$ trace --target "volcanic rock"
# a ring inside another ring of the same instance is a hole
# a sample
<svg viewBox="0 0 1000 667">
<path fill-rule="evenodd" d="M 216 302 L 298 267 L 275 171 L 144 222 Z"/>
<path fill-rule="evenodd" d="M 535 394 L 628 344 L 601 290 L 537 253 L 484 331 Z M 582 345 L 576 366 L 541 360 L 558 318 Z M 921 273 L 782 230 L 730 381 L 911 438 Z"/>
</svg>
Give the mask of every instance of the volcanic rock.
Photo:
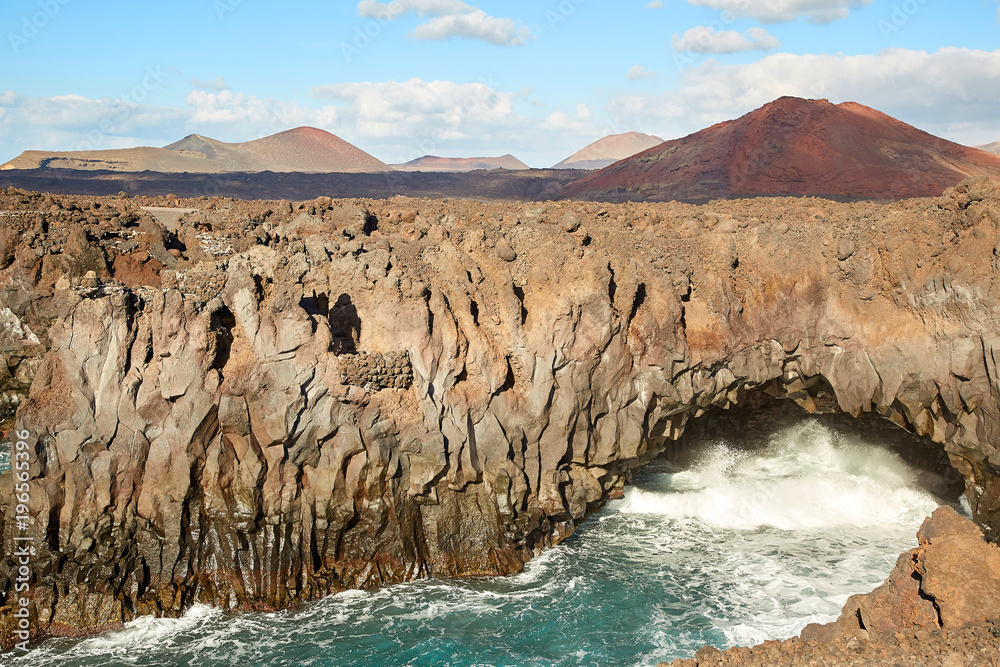
<svg viewBox="0 0 1000 667">
<path fill-rule="evenodd" d="M 762 396 L 791 401 L 811 412 L 876 413 L 923 437 L 962 474 L 975 521 L 992 542 L 1000 535 L 1000 373 L 1000 282 L 995 249 L 1000 245 L 1000 192 L 993 182 L 969 179 L 936 199 L 850 204 L 799 198 L 723 201 L 704 208 L 686 204 L 491 203 L 431 199 L 260 201 L 206 198 L 60 196 L 56 212 L 43 194 L 10 188 L 0 194 L 2 224 L 22 239 L 0 277 L 0 354 L 18 383 L 17 426 L 31 433 L 29 535 L 33 540 L 30 612 L 35 635 L 79 634 L 117 626 L 141 615 L 178 616 L 197 601 L 235 610 L 278 609 L 333 593 L 433 576 L 495 575 L 516 572 L 539 550 L 563 540 L 607 499 L 620 496 L 629 477 L 710 410 L 753 404 Z M 0 476 L 0 643 L 13 641 L 17 564 L 12 557 L 18 504 L 9 471 Z M 198 233 L 169 270 L 143 248 L 180 249 L 180 239 L 151 222 L 141 223 L 142 206 L 199 208 L 178 227 Z M 74 226 L 87 228 L 86 244 L 107 258 L 107 274 L 70 275 L 57 262 L 85 244 Z M 919 585 L 962 610 L 964 602 L 930 576 Z M 931 567 L 938 537 L 928 529 L 925 565 Z"/>
<path fill-rule="evenodd" d="M 568 185 L 563 196 L 615 200 L 632 197 L 702 202 L 718 198 L 794 195 L 833 196 L 855 199 L 893 199 L 938 195 L 970 175 L 1000 179 L 1000 158 L 930 135 L 879 112 L 851 101 L 836 106 L 827 101 L 784 97 L 738 119 L 721 123 L 689 136 L 664 143 Z"/>
<path fill-rule="evenodd" d="M 920 546 L 901 556 L 885 584 L 866 596 L 858 596 L 847 604 L 838 625 L 854 622 L 870 634 L 889 633 L 913 628 L 932 627 L 956 628 L 991 618 L 1000 618 L 1000 547 L 985 542 L 980 529 L 948 507 L 941 507 L 921 527 L 917 535 Z"/>
</svg>

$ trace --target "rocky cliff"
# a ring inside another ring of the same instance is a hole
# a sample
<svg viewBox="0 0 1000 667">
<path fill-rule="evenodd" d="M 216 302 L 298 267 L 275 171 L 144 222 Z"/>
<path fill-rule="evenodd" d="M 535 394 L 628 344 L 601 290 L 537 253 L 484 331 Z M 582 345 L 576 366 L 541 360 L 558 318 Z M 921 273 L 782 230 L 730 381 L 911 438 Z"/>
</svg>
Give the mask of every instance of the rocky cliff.
<svg viewBox="0 0 1000 667">
<path fill-rule="evenodd" d="M 291 202 L 55 197 L 9 189 L 1 198 L 0 291 L 7 392 L 17 404 L 17 427 L 30 433 L 31 615 L 35 634 L 78 634 L 113 626 L 142 614 L 177 615 L 196 600 L 240 610 L 277 608 L 351 587 L 374 586 L 427 575 L 456 576 L 516 572 L 537 550 L 564 539 L 595 507 L 621 493 L 628 476 L 709 409 L 745 403 L 761 393 L 794 401 L 808 411 L 875 412 L 941 445 L 965 478 L 976 520 L 991 540 L 1000 532 L 1000 402 L 1000 291 L 996 278 L 1000 236 L 1000 191 L 987 180 L 965 182 L 942 197 L 885 205 L 804 199 L 735 200 L 701 207 L 680 204 L 505 204 L 411 199 Z M 16 563 L 9 557 L 0 563 L 0 638 L 12 642 Z M 4 554 L 13 554 L 16 504 L 8 471 L 0 480 Z M 167 205 L 200 209 L 167 230 L 140 207 Z"/>
</svg>

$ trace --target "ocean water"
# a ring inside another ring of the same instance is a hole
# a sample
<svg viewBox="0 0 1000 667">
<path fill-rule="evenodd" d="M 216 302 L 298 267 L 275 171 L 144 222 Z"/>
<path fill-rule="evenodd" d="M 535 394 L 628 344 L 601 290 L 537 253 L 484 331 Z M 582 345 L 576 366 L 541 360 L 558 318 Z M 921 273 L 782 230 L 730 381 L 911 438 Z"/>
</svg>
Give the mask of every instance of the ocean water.
<svg viewBox="0 0 1000 667">
<path fill-rule="evenodd" d="M 611 502 L 562 545 L 546 551 L 517 576 L 456 581 L 432 579 L 370 591 L 349 591 L 287 612 L 238 615 L 198 605 L 177 620 L 139 619 L 123 629 L 80 640 L 51 639 L 9 662 L 21 666 L 85 665 L 106 666 L 241 665 L 387 666 L 396 665 L 651 665 L 689 655 L 707 643 L 721 648 L 795 636 L 807 623 L 833 621 L 849 595 L 870 590 L 884 580 L 900 552 L 915 545 L 915 530 L 940 501 L 918 483 L 918 473 L 889 450 L 808 420 L 778 431 L 765 449 L 739 452 L 720 440 L 702 444 L 694 462 L 682 470 L 667 461 L 656 461 L 639 474 L 623 499 Z"/>
</svg>

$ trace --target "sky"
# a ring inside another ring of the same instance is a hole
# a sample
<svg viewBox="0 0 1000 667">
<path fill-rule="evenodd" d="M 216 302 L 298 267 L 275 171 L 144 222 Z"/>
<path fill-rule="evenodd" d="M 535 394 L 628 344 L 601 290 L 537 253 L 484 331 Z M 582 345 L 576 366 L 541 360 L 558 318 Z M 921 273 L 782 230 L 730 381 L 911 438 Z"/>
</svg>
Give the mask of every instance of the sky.
<svg viewBox="0 0 1000 667">
<path fill-rule="evenodd" d="M 77 150 L 166 145 L 194 133 L 229 142 L 246 141 L 300 126 L 322 127 L 388 163 L 404 162 L 426 154 L 451 157 L 514 155 L 532 167 L 548 167 L 607 134 L 637 130 L 671 140 L 743 115 L 783 95 L 861 102 L 934 134 L 971 146 L 1000 140 L 1000 1 L 992 0 L 440 0 L 374 0 L 326 2 L 315 0 L 174 0 L 170 3 L 129 0 L 4 0 L 0 5 L 0 163 L 28 149 Z"/>
</svg>

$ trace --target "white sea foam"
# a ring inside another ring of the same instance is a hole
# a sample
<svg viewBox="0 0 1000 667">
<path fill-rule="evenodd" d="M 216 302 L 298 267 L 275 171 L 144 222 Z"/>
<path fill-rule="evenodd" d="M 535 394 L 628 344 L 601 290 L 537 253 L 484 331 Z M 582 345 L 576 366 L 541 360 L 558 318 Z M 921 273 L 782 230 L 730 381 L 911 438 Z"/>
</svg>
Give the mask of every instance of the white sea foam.
<svg viewBox="0 0 1000 667">
<path fill-rule="evenodd" d="M 765 450 L 757 452 L 735 452 L 720 444 L 709 449 L 692 470 L 663 475 L 645 488 L 631 488 L 616 508 L 623 513 L 695 518 L 718 529 L 753 530 L 765 526 L 786 530 L 833 528 L 837 526 L 907 528 L 931 512 L 938 504 L 933 495 L 917 486 L 916 474 L 902 459 L 887 450 L 857 442 L 837 442 L 831 430 L 814 422 L 806 422 L 779 433 Z"/>
<path fill-rule="evenodd" d="M 66 652 L 67 640 L 54 640 L 46 643 L 24 656 L 19 656 L 13 664 L 54 664 L 61 659 L 70 659 L 59 664 L 67 664 L 97 658 L 113 658 L 121 664 L 144 664 L 138 654 L 150 647 L 168 645 L 179 636 L 188 634 L 218 618 L 223 613 L 206 605 L 196 604 L 181 617 L 175 619 L 144 616 L 126 624 L 123 628 L 80 640 Z"/>
</svg>

